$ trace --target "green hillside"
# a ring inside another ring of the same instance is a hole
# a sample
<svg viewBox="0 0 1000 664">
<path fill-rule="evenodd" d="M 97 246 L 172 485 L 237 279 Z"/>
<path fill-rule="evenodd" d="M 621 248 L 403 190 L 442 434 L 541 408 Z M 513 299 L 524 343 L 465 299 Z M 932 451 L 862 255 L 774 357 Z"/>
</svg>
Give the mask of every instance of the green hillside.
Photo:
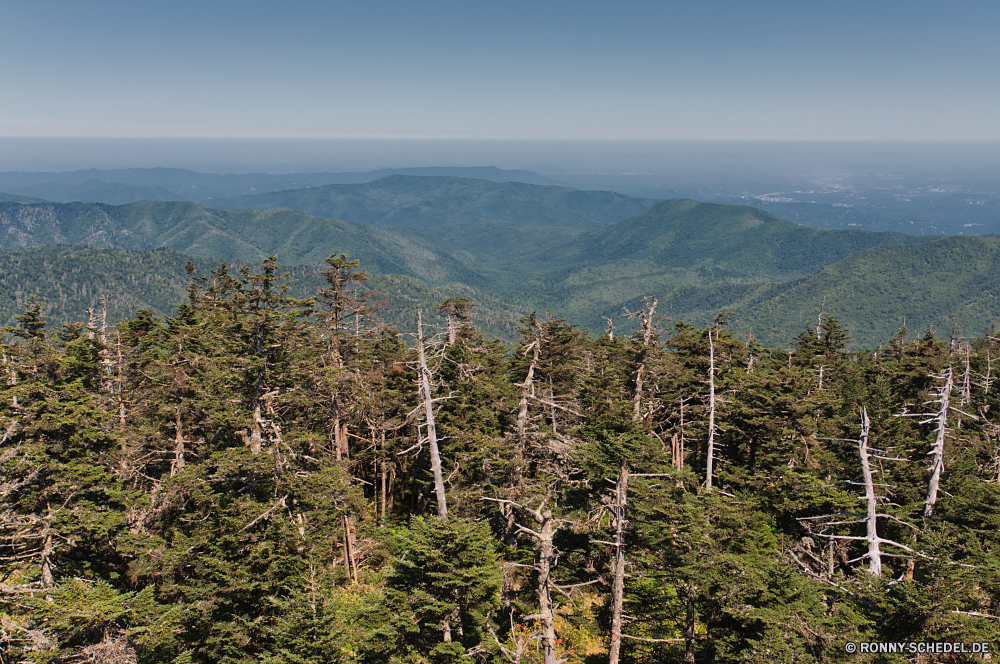
<svg viewBox="0 0 1000 664">
<path fill-rule="evenodd" d="M 260 211 L 217 211 L 189 202 L 146 202 L 120 206 L 78 203 L 62 204 L 34 204 L 0 203 L 0 247 L 35 247 L 58 244 L 88 244 L 97 247 L 135 250 L 167 247 L 195 257 L 242 261 L 257 261 L 270 254 L 276 254 L 289 264 L 318 264 L 333 253 L 347 253 L 363 261 L 372 271 L 410 275 L 434 283 L 458 282 L 477 284 L 477 276 L 454 258 L 422 240 L 355 223 L 319 218 L 287 209 Z"/>
<path fill-rule="evenodd" d="M 931 240 L 897 233 L 874 233 L 857 230 L 822 230 L 804 227 L 751 207 L 703 203 L 688 199 L 673 199 L 658 204 L 622 222 L 583 235 L 563 251 L 562 260 L 570 264 L 627 259 L 649 261 L 658 265 L 694 269 L 713 281 L 753 281 L 768 278 L 787 278 L 806 274 L 854 253 L 879 245 L 920 242 Z"/>
<path fill-rule="evenodd" d="M 796 282 L 770 286 L 741 299 L 732 310 L 738 313 L 735 329 L 750 329 L 765 343 L 781 343 L 800 333 L 809 322 L 814 324 L 821 307 L 848 328 L 857 343 L 875 346 L 888 340 L 905 323 L 910 332 L 922 334 L 930 328 L 947 337 L 953 323 L 963 335 L 981 335 L 1000 322 L 1000 236 L 946 237 L 926 244 L 876 247 L 849 257 Z"/>
<path fill-rule="evenodd" d="M 610 192 L 578 190 L 562 187 L 450 177 L 422 177 L 395 175 L 364 184 L 333 185 L 211 201 L 211 206 L 223 209 L 273 209 L 283 207 L 299 210 L 315 216 L 350 220 L 386 228 L 408 228 L 427 239 L 471 250 L 505 250 L 492 242 L 494 234 L 512 226 L 561 226 L 576 229 L 594 228 L 626 219 L 655 203 L 653 199 L 635 198 Z"/>
<path fill-rule="evenodd" d="M 851 230 L 820 230 L 803 227 L 747 206 L 708 204 L 686 199 L 676 199 L 660 203 L 626 220 L 583 234 L 557 251 L 538 246 L 504 263 L 503 275 L 519 270 L 523 277 L 518 281 L 505 280 L 500 291 L 506 299 L 558 310 L 593 329 L 604 325 L 602 317 L 621 314 L 622 305 L 637 306 L 643 295 L 655 294 L 662 302 L 660 311 L 676 318 L 689 317 L 697 321 L 710 320 L 719 309 L 748 297 L 764 284 L 800 278 L 853 254 L 878 245 L 920 243 L 933 240 L 896 233 L 875 233 Z"/>
<path fill-rule="evenodd" d="M 177 305 L 185 301 L 190 281 L 185 269 L 189 261 L 195 264 L 195 276 L 207 276 L 222 263 L 218 260 L 192 257 L 167 248 L 150 251 L 130 251 L 63 245 L 26 249 L 0 249 L 0 261 L 5 267 L 0 274 L 0 326 L 15 324 L 14 316 L 24 311 L 22 304 L 33 295 L 44 305 L 42 311 L 51 327 L 88 321 L 87 308 L 100 309 L 102 296 L 107 296 L 109 326 L 133 317 L 138 310 L 151 309 L 159 315 L 170 315 Z M 367 285 L 376 300 L 385 303 L 380 317 L 403 331 L 415 330 L 417 308 L 431 313 L 426 316 L 432 325 L 435 318 L 434 307 L 447 297 L 464 297 L 477 302 L 470 319 L 486 334 L 511 343 L 517 336 L 517 320 L 528 311 L 461 283 L 434 287 L 412 277 L 395 274 L 372 275 Z M 295 280 L 288 294 L 301 298 L 313 297 L 319 288 L 326 285 L 320 267 L 299 265 L 281 268 Z M 237 260 L 230 266 L 234 272 L 242 262 Z M 249 261 L 250 269 L 260 268 Z"/>
<path fill-rule="evenodd" d="M 676 200 L 662 202 L 625 220 L 599 227 L 497 224 L 489 243 L 465 249 L 404 233 L 351 222 L 316 217 L 291 209 L 218 211 L 189 202 L 144 202 L 126 205 L 0 203 L 0 243 L 21 248 L 87 243 L 97 248 L 136 251 L 165 247 L 201 260 L 207 266 L 219 260 L 254 263 L 273 253 L 285 264 L 320 265 L 327 256 L 345 252 L 372 274 L 394 275 L 397 301 L 393 306 L 400 312 L 429 307 L 449 295 L 468 296 L 484 303 L 484 329 L 507 340 L 513 338 L 516 318 L 527 311 L 548 309 L 593 331 L 605 329 L 604 316 L 614 316 L 622 333 L 631 325 L 621 317 L 623 307 L 637 309 L 644 295 L 656 295 L 661 314 L 701 325 L 725 309 L 737 313 L 736 328 L 771 343 L 784 343 L 815 317 L 826 295 L 828 313 L 842 319 L 858 343 L 876 345 L 890 337 L 905 316 L 911 327 L 948 326 L 953 320 L 980 334 L 998 317 L 992 290 L 992 239 L 950 238 L 946 241 L 889 233 L 805 228 L 753 208 Z M 123 289 L 122 311 L 148 307 L 163 311 L 181 298 L 187 280 L 177 275 L 143 293 Z M 27 265 L 7 291 L 37 292 L 46 302 L 84 296 L 46 276 L 44 263 Z M 92 305 L 94 288 L 112 290 L 114 269 L 107 270 L 107 282 L 96 281 L 87 288 L 87 304 L 66 305 L 76 313 Z M 168 266 L 161 255 L 158 263 L 140 267 L 148 273 L 182 274 L 180 257 Z M 950 241 L 969 254 L 941 253 Z M 469 223 L 470 235 L 483 230 Z M 56 296 L 43 294 L 54 284 Z"/>
</svg>

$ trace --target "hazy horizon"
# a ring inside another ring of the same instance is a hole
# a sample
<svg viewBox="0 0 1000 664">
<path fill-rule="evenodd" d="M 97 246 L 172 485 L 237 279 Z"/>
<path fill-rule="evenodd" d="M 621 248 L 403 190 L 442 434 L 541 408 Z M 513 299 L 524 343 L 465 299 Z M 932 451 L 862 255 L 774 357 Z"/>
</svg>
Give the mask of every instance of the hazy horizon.
<svg viewBox="0 0 1000 664">
<path fill-rule="evenodd" d="M 49 0 L 5 3 L 0 30 L 0 87 L 0 136 L 171 137 L 259 137 L 514 140 L 1000 140 L 1000 83 L 994 73 L 1000 50 L 994 27 L 1000 18 L 1000 5 L 982 0 L 946 5 L 923 0 L 837 3 L 766 2 L 554 2 L 461 3 L 454 0 L 299 3 L 284 6 L 255 0 L 140 4 L 118 0 L 90 3 Z"/>
<path fill-rule="evenodd" d="M 839 167 L 865 169 L 881 167 L 933 172 L 960 169 L 981 169 L 1000 166 L 1000 141 L 776 141 L 754 140 L 678 141 L 470 140 L 195 138 L 110 138 L 0 137 L 0 171 L 55 172 L 92 169 L 147 168 L 181 168 L 208 173 L 270 173 L 364 171 L 435 166 L 445 167 L 482 166 L 556 173 L 656 175 L 753 170 L 780 171 Z"/>
</svg>

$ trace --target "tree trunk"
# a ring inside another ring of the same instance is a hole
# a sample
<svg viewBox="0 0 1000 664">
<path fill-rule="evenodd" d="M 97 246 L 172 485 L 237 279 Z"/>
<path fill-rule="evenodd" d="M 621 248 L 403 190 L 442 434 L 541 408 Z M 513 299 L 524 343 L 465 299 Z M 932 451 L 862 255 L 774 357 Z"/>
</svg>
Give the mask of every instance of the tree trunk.
<svg viewBox="0 0 1000 664">
<path fill-rule="evenodd" d="M 385 432 L 383 429 L 381 432 L 381 488 L 381 499 L 379 509 L 380 519 L 380 523 L 384 525 L 386 513 L 387 469 L 386 468 L 385 445 Z"/>
<path fill-rule="evenodd" d="M 249 438 L 249 445 L 253 454 L 258 454 L 262 448 L 262 433 L 260 425 L 261 417 L 261 411 L 260 404 L 257 402 L 253 416 L 254 420 L 252 429 Z"/>
<path fill-rule="evenodd" d="M 655 297 L 651 301 L 647 300 L 649 304 L 648 312 L 641 312 L 643 332 L 643 348 L 641 352 L 639 365 L 636 376 L 636 386 L 633 401 L 633 421 L 641 421 L 641 400 L 643 388 L 644 376 L 646 368 L 646 354 L 651 343 L 654 331 L 653 323 L 657 301 Z"/>
<path fill-rule="evenodd" d="M 947 430 L 947 417 L 950 404 L 950 397 L 953 386 L 952 368 L 948 367 L 944 373 L 945 383 L 940 392 L 939 399 L 939 411 L 937 417 L 937 428 L 935 441 L 932 451 L 931 472 L 925 504 L 924 518 L 932 517 L 935 506 L 939 487 L 940 476 L 943 469 L 943 458 L 945 437 Z"/>
<path fill-rule="evenodd" d="M 543 515 L 540 531 L 538 568 L 539 572 L 537 590 L 542 628 L 543 664 L 558 664 L 555 649 L 556 641 L 554 609 L 550 594 L 551 574 L 551 563 L 555 555 L 553 521 L 551 511 L 546 511 Z"/>
<path fill-rule="evenodd" d="M 50 532 L 46 532 L 44 540 L 43 547 L 41 554 L 41 560 L 42 582 L 45 587 L 50 587 L 55 585 L 54 576 L 52 572 L 52 557 L 55 552 L 52 542 L 52 537 Z M 46 531 L 51 527 L 46 523 Z"/>
<path fill-rule="evenodd" d="M 628 473 L 627 466 L 623 465 L 616 486 L 616 498 L 614 510 L 616 530 L 615 547 L 615 557 L 613 573 L 611 633 L 609 648 L 609 664 L 618 664 L 620 656 L 624 585 L 625 570 L 624 533 L 627 525 L 626 514 L 627 507 Z"/>
<path fill-rule="evenodd" d="M 865 408 L 861 412 L 862 417 L 861 432 L 859 443 L 859 450 L 865 494 L 864 499 L 867 503 L 866 522 L 866 540 L 868 545 L 869 571 L 876 577 L 881 577 L 881 564 L 880 539 L 877 532 L 877 499 L 874 488 L 868 450 L 868 442 L 870 430 L 870 422 Z"/>
<path fill-rule="evenodd" d="M 446 498 L 440 457 L 436 433 L 432 395 L 430 384 L 430 372 L 427 366 L 424 345 L 424 338 L 422 332 L 422 314 L 418 309 L 418 324 L 417 345 L 420 374 L 420 385 L 423 395 L 427 434 L 429 444 L 432 470 L 434 479 L 438 516 L 441 520 L 447 521 L 448 516 Z"/>
<path fill-rule="evenodd" d="M 715 371 L 714 352 L 714 343 L 712 339 L 712 331 L 710 330 L 708 335 L 710 348 L 710 361 L 709 384 L 710 389 L 709 402 L 709 421 L 708 442 L 706 476 L 706 490 L 712 491 L 714 468 L 714 450 L 715 428 L 716 400 L 716 396 L 714 375 Z"/>
<path fill-rule="evenodd" d="M 552 378 L 550 374 L 549 378 L 550 396 L 550 415 L 552 426 L 552 430 L 554 434 L 558 433 L 557 428 L 556 412 L 554 391 Z"/>
<path fill-rule="evenodd" d="M 694 594 L 692 589 L 688 588 L 686 591 L 686 608 L 684 638 L 685 642 L 685 653 L 684 662 L 687 664 L 694 664 L 695 660 L 696 614 L 694 602 Z"/>
<path fill-rule="evenodd" d="M 176 408 L 175 419 L 175 440 L 174 459 L 171 464 L 170 475 L 172 477 L 182 470 L 185 465 L 185 450 L 183 434 L 180 403 L 178 403 Z"/>
<path fill-rule="evenodd" d="M 963 376 L 963 380 L 961 390 L 962 399 L 960 405 L 964 405 L 971 401 L 971 359 L 970 357 L 971 349 L 967 344 L 965 347 L 965 368 Z"/>
<path fill-rule="evenodd" d="M 528 409 L 528 398 L 531 393 L 534 375 L 535 370 L 538 364 L 540 356 L 540 347 L 541 335 L 540 328 L 537 332 L 535 341 L 530 345 L 533 350 L 533 356 L 524 382 L 521 387 L 521 398 L 519 406 L 517 421 L 517 431 L 519 440 L 524 438 L 526 428 Z"/>
<path fill-rule="evenodd" d="M 345 568 L 348 578 L 352 580 L 355 586 L 358 582 L 357 565 L 355 553 L 355 545 L 351 520 L 347 515 L 343 515 L 344 529 L 344 558 Z"/>
</svg>

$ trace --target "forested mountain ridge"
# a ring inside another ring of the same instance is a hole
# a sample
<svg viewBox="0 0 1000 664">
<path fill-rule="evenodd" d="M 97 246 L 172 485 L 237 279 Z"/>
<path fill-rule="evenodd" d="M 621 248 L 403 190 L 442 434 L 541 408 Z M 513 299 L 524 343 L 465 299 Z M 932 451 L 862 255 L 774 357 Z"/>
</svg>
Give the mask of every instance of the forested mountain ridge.
<svg viewBox="0 0 1000 664">
<path fill-rule="evenodd" d="M 932 328 L 944 335 L 954 324 L 962 335 L 983 335 L 1000 321 L 1000 236 L 947 237 L 915 245 L 882 245 L 850 256 L 796 282 L 773 285 L 731 306 L 741 312 L 740 324 L 733 327 L 742 331 L 758 330 L 766 343 L 774 343 L 793 336 L 812 312 L 824 309 L 849 324 L 856 338 L 874 347 L 887 340 L 903 324 L 922 332 Z"/>
<path fill-rule="evenodd" d="M 731 335 L 724 315 L 705 328 L 663 324 L 651 299 L 637 313 L 639 333 L 591 338 L 557 317 L 526 316 L 514 352 L 486 341 L 469 321 L 470 303 L 454 298 L 427 312 L 412 348 L 378 323 L 357 263 L 331 256 L 316 306 L 288 298 L 275 265 L 196 275 L 185 304 L 169 319 L 143 314 L 113 329 L 49 328 L 31 301 L 0 339 L 0 498 L 0 649 L 16 661 L 113 661 L 183 664 L 282 662 L 598 664 L 671 662 L 878 662 L 844 647 L 849 643 L 994 642 L 1000 637 L 1000 464 L 996 337 L 942 340 L 901 332 L 879 353 L 847 351 L 848 332 L 828 317 L 775 352 Z"/>
<path fill-rule="evenodd" d="M 858 230 L 821 230 L 798 225 L 752 207 L 714 204 L 685 199 L 671 199 L 657 204 L 621 222 L 583 235 L 564 251 L 565 262 L 618 260 L 624 258 L 649 261 L 662 266 L 696 269 L 718 270 L 731 273 L 733 279 L 751 281 L 769 277 L 783 279 L 789 275 L 802 276 L 850 255 L 877 245 L 927 242 L 933 239 L 905 235 L 900 233 L 875 233 Z"/>
<path fill-rule="evenodd" d="M 186 268 L 190 262 L 197 274 L 205 275 L 220 267 L 221 261 L 190 256 L 165 248 L 149 251 L 128 251 L 81 246 L 56 245 L 30 249 L 0 249 L 0 263 L 5 267 L 0 273 L 0 326 L 13 325 L 30 297 L 36 297 L 50 328 L 88 322 L 88 310 L 105 311 L 107 324 L 112 326 L 133 317 L 141 310 L 148 309 L 161 316 L 173 315 L 177 307 L 186 301 L 191 280 Z M 372 274 L 368 282 L 374 297 L 383 303 L 381 313 L 384 320 L 402 330 L 414 329 L 417 308 L 429 310 L 448 297 L 472 299 L 478 303 L 470 318 L 485 334 L 511 343 L 517 336 L 517 319 L 529 311 L 462 283 L 433 287 L 416 278 L 397 274 Z M 298 298 L 315 297 L 325 282 L 318 266 L 281 266 L 282 273 L 287 272 L 292 280 L 288 294 Z M 231 271 L 238 271 L 243 261 L 229 263 Z"/>
<path fill-rule="evenodd" d="M 553 226 L 580 229 L 592 228 L 624 220 L 655 203 L 654 199 L 636 198 L 605 191 L 582 191 L 565 187 L 536 185 L 517 182 L 500 183 L 466 178 L 392 175 L 369 183 L 328 186 L 277 192 L 205 202 L 221 209 L 269 209 L 287 207 L 321 217 L 344 219 L 391 229 L 408 229 L 426 239 L 483 253 L 498 253 L 491 244 L 492 234 L 512 227 Z"/>
<path fill-rule="evenodd" d="M 487 235 L 492 239 L 474 252 L 361 224 L 319 218 L 287 209 L 263 211 L 218 211 L 188 202 L 149 202 L 126 205 L 0 203 L 0 244 L 25 247 L 62 243 L 89 243 L 99 248 L 150 249 L 164 245 L 199 258 L 245 262 L 276 253 L 283 265 L 316 264 L 330 254 L 345 253 L 363 260 L 373 272 L 419 279 L 430 288 L 473 288 L 481 302 L 491 298 L 491 310 L 525 311 L 550 309 L 595 331 L 606 328 L 605 317 L 621 318 L 624 306 L 634 310 L 647 294 L 659 297 L 660 311 L 674 319 L 706 324 L 721 310 L 739 314 L 733 328 L 773 344 L 784 343 L 830 299 L 829 311 L 854 326 L 857 342 L 875 346 L 886 341 L 904 318 L 921 330 L 958 323 L 971 333 L 983 333 L 998 316 L 996 302 L 976 291 L 969 275 L 975 273 L 987 280 L 990 262 L 981 255 L 990 244 L 963 243 L 976 256 L 966 271 L 951 253 L 926 248 L 937 238 L 857 231 L 824 231 L 802 227 L 747 206 L 724 206 L 679 199 L 659 203 L 628 219 L 595 229 L 572 226 L 468 226 L 471 237 Z M 886 261 L 848 263 L 853 267 L 808 275 L 877 245 L 899 245 L 885 250 Z M 881 269 L 891 262 L 910 281 L 902 292 L 893 274 Z M 510 340 L 512 315 L 490 317 L 506 330 L 496 334 Z M 907 255 L 942 266 L 932 276 Z M 973 300 L 981 307 L 955 305 Z M 175 271 L 174 282 L 183 283 L 183 276 Z M 491 322 L 483 331 L 495 333 Z"/>
<path fill-rule="evenodd" d="M 190 202 L 147 202 L 117 206 L 79 203 L 59 204 L 34 204 L 0 203 L 0 247 L 36 247 L 53 244 L 89 244 L 96 247 L 136 250 L 167 247 L 195 257 L 239 261 L 257 261 L 270 254 L 279 254 L 286 264 L 318 264 L 333 253 L 346 252 L 365 260 L 373 271 L 410 275 L 435 283 L 461 282 L 475 284 L 478 277 L 458 260 L 417 238 L 404 236 L 361 224 L 314 217 L 287 209 L 264 211 L 218 211 Z"/>
<path fill-rule="evenodd" d="M 763 304 L 752 299 L 762 286 L 771 284 L 770 297 L 781 291 L 781 283 L 800 278 L 873 246 L 922 244 L 934 240 L 895 233 L 875 233 L 851 230 L 820 230 L 803 227 L 748 206 L 707 204 L 687 199 L 674 199 L 657 204 L 627 220 L 579 235 L 556 250 L 539 245 L 525 248 L 517 260 L 526 278 L 501 282 L 499 293 L 510 301 L 526 302 L 539 309 L 548 307 L 592 329 L 602 329 L 604 317 L 620 315 L 623 305 L 634 309 L 645 295 L 656 294 L 661 302 L 661 311 L 678 320 L 695 320 L 703 324 L 725 309 L 739 312 L 741 320 L 754 318 L 752 308 Z M 766 325 L 757 332 L 775 344 L 781 340 Z M 510 274 L 515 268 L 512 260 L 504 274 Z M 822 297 L 814 305 L 820 308 Z"/>
<path fill-rule="evenodd" d="M 173 200 L 200 201 L 336 184 L 355 184 L 369 182 L 391 175 L 462 177 L 501 182 L 512 181 L 544 185 L 560 185 L 536 172 L 492 167 L 420 167 L 359 172 L 265 173 L 230 173 L 226 174 L 200 173 L 185 169 L 160 168 L 89 169 L 61 172 L 16 172 L 0 171 L 0 191 L 61 202 L 97 202 L 113 204 L 142 200 L 141 195 L 152 193 L 152 200 Z M 136 197 L 129 201 L 117 200 L 124 195 Z M 100 181 L 106 186 L 93 186 Z"/>
</svg>

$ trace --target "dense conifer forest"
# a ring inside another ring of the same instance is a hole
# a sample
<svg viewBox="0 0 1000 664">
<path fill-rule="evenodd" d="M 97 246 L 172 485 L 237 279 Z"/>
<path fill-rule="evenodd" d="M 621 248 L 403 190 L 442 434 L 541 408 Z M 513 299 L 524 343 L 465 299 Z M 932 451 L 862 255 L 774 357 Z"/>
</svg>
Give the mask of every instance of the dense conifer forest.
<svg viewBox="0 0 1000 664">
<path fill-rule="evenodd" d="M 415 335 L 401 335 L 381 319 L 378 300 L 358 262 L 339 254 L 326 260 L 321 289 L 309 299 L 293 298 L 272 256 L 255 269 L 201 271 L 191 264 L 187 300 L 169 317 L 145 311 L 112 328 L 96 309 L 88 322 L 47 326 L 40 292 L 3 332 L 0 403 L 0 661 L 217 663 L 410 662 L 580 663 L 917 661 L 910 655 L 871 656 L 844 652 L 846 642 L 950 640 L 1000 643 L 1000 386 L 997 377 L 1000 337 L 900 331 L 878 350 L 851 350 L 849 331 L 818 310 L 786 346 L 770 348 L 730 332 L 725 311 L 704 328 L 664 321 L 652 296 L 626 315 L 638 332 L 591 334 L 547 311 L 523 316 L 516 346 L 486 340 L 473 323 L 474 301 L 452 296 L 420 312 Z"/>
</svg>

